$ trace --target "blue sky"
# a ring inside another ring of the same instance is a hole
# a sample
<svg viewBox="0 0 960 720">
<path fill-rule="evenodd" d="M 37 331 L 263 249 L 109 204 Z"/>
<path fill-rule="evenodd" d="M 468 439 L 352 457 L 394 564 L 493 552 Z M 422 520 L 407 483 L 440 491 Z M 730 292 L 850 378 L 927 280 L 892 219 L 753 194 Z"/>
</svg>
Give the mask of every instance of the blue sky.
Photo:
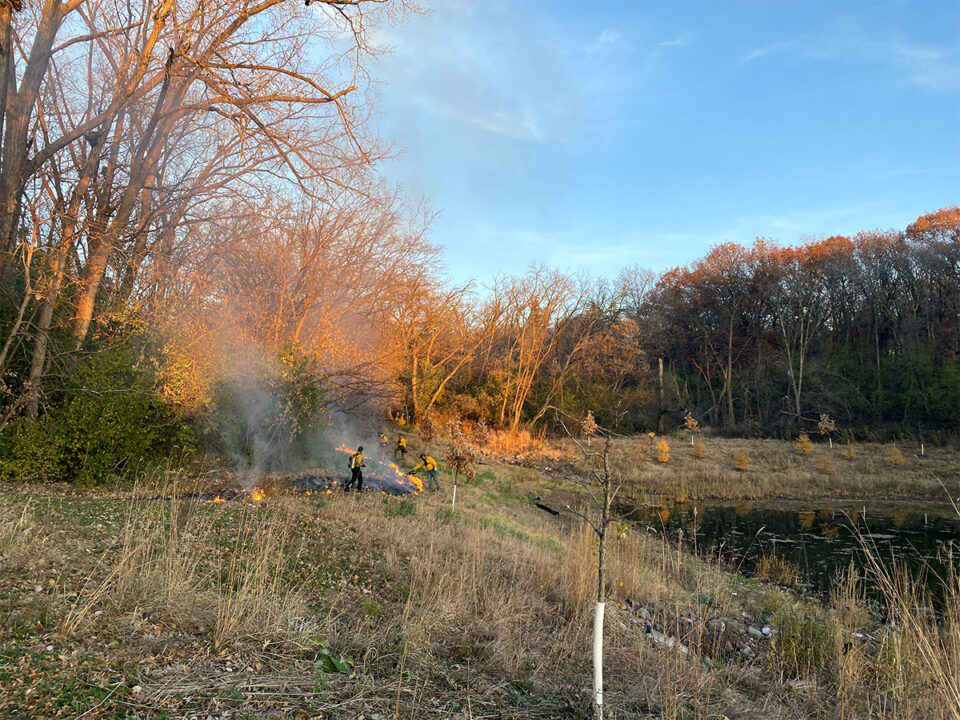
<svg viewBox="0 0 960 720">
<path fill-rule="evenodd" d="M 716 0 L 712 2 L 569 2 L 562 0 L 435 0 L 431 13 L 378 33 L 376 41 L 393 50 L 372 68 L 378 86 L 379 129 L 403 153 L 382 168 L 387 177 L 440 213 L 430 237 L 444 246 L 450 275 L 459 280 L 522 272 L 534 262 L 607 276 L 632 263 L 658 271 L 695 260 L 721 241 L 749 243 L 758 235 L 793 244 L 805 237 L 881 228 L 903 228 L 920 214 L 960 202 L 960 2 L 799 2 Z"/>
</svg>

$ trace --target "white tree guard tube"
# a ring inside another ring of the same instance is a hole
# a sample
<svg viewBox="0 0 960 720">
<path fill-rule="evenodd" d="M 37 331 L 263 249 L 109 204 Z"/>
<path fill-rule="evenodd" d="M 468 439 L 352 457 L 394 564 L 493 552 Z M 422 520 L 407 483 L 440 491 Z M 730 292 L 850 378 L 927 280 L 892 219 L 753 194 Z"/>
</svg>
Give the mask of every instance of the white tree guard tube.
<svg viewBox="0 0 960 720">
<path fill-rule="evenodd" d="M 457 486 L 455 483 L 453 487 L 452 506 L 452 510 L 455 509 L 456 496 L 457 490 Z"/>
<path fill-rule="evenodd" d="M 603 714 L 603 631 L 605 602 L 597 602 L 595 606 L 595 612 L 593 636 L 593 668 L 594 672 L 593 683 L 593 691 L 595 707 L 595 716 L 598 720 L 602 720 Z"/>
</svg>

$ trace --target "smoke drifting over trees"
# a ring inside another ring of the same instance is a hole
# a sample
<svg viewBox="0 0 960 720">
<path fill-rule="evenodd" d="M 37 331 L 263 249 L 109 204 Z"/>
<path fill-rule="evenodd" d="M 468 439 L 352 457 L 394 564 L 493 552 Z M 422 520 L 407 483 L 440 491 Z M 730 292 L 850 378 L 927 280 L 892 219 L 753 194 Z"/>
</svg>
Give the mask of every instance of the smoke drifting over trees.
<svg viewBox="0 0 960 720">
<path fill-rule="evenodd" d="M 229 423 L 245 415 L 230 398 L 252 387 L 285 446 L 336 410 L 373 415 L 393 410 L 413 419 L 435 411 L 512 430 L 540 428 L 557 408 L 627 430 L 679 425 L 687 412 L 704 424 L 732 431 L 791 434 L 829 413 L 843 433 L 955 432 L 960 394 L 960 212 L 955 206 L 921 217 L 907 229 L 828 238 L 788 248 L 760 239 L 753 246 L 721 245 L 696 262 L 657 277 L 634 268 L 602 282 L 544 267 L 482 285 L 451 286 L 443 277 L 441 249 L 429 244 L 430 215 L 378 178 L 377 166 L 390 152 L 370 131 L 365 65 L 374 53 L 367 33 L 416 9 L 399 0 L 203 1 L 45 0 L 23 5 L 0 3 L 0 106 L 5 107 L 0 145 L 0 451 L 0 475 L 51 478 L 96 475 L 91 456 L 107 469 L 174 448 L 207 448 L 244 429 Z"/>
</svg>

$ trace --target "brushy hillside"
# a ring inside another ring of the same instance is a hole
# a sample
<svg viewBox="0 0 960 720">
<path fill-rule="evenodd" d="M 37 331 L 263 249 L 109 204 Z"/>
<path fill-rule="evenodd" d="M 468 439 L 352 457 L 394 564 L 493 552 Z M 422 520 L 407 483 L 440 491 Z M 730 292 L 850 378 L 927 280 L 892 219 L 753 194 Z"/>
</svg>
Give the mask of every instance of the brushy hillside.
<svg viewBox="0 0 960 720">
<path fill-rule="evenodd" d="M 3 596 L 0 600 L 0 717 L 275 718 L 589 718 L 590 637 L 595 576 L 594 538 L 580 524 L 539 511 L 532 500 L 551 491 L 554 482 L 533 470 L 488 463 L 471 485 L 460 485 L 456 509 L 450 509 L 450 477 L 444 472 L 441 492 L 400 498 L 371 493 L 294 495 L 275 492 L 260 503 L 218 503 L 170 499 L 182 478 L 169 475 L 130 493 L 79 493 L 21 487 L 0 497 Z M 854 570 L 840 585 L 829 608 L 724 571 L 654 537 L 625 527 L 612 547 L 606 643 L 607 700 L 610 717 L 723 718 L 957 718 L 956 678 L 960 676 L 960 596 L 956 587 L 940 619 L 918 612 L 911 625 L 881 626 L 861 607 L 861 585 Z"/>
</svg>

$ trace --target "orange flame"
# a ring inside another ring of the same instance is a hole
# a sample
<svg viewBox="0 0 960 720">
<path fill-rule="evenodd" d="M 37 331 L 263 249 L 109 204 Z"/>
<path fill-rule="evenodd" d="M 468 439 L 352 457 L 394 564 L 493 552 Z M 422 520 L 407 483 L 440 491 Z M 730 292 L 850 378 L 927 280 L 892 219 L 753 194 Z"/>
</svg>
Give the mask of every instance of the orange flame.
<svg viewBox="0 0 960 720">
<path fill-rule="evenodd" d="M 410 484 L 415 488 L 414 493 L 422 492 L 423 488 L 422 481 L 414 475 L 405 473 L 399 466 L 392 462 L 385 463 L 381 460 L 377 460 L 377 464 L 385 468 L 388 467 L 393 470 L 396 476 L 395 480 L 398 485 L 403 486 Z M 349 448 L 343 443 L 335 449 L 341 452 L 353 455 L 355 451 Z"/>
<path fill-rule="evenodd" d="M 243 499 L 243 496 L 249 496 L 253 502 L 260 502 L 265 499 L 269 489 L 258 487 L 254 487 L 252 490 L 242 489 L 238 495 L 232 497 L 235 499 Z M 219 494 L 207 502 L 219 504 L 227 502 L 227 498 Z"/>
</svg>

